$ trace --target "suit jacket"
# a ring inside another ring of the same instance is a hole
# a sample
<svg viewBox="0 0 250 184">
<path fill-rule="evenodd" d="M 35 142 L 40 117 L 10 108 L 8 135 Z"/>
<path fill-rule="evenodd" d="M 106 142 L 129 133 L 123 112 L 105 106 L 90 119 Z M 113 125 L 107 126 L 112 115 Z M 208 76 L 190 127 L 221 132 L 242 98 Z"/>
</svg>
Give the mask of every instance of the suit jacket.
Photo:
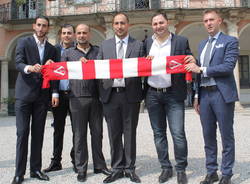
<svg viewBox="0 0 250 184">
<path fill-rule="evenodd" d="M 239 45 L 238 40 L 234 37 L 223 34 L 225 33 L 220 33 L 220 34 L 216 42 L 211 54 L 210 64 L 207 68 L 207 76 L 209 77 L 213 77 L 215 80 L 218 89 L 221 93 L 226 103 L 228 103 L 233 102 L 238 100 L 238 96 L 237 89 L 233 72 L 239 55 Z M 208 40 L 204 40 L 199 44 L 198 53 L 198 63 L 199 67 L 201 65 L 200 61 L 200 57 L 203 50 Z M 198 99 L 200 96 L 200 89 L 199 91 L 200 81 L 201 75 L 198 75 Z"/>
<path fill-rule="evenodd" d="M 143 98 L 142 93 L 142 82 L 140 77 L 134 77 L 130 78 L 125 78 L 125 85 L 126 89 L 125 91 L 128 103 L 132 103 L 141 102 L 142 98 Z M 108 40 L 104 40 L 100 46 L 99 52 L 97 58 L 100 59 L 115 59 L 117 58 L 116 47 L 115 38 L 112 38 Z M 126 51 L 125 58 L 130 58 L 143 57 L 144 55 L 144 51 L 142 42 L 135 39 L 129 36 L 127 49 Z M 105 89 L 104 90 L 102 80 L 100 80 L 99 83 L 100 98 L 103 103 L 108 103 L 111 95 L 112 87 Z"/>
<path fill-rule="evenodd" d="M 38 49 L 35 40 L 33 36 L 29 36 L 20 39 L 17 44 L 16 51 L 16 68 L 19 72 L 18 76 L 16 81 L 15 94 L 16 99 L 19 99 L 24 101 L 31 102 L 35 101 L 42 93 L 45 99 L 45 100 L 49 100 L 49 89 L 43 89 L 41 88 L 43 80 L 42 75 L 39 73 L 33 73 L 27 74 L 24 72 L 24 68 L 28 65 L 33 65 L 38 63 L 40 64 L 44 64 L 48 59 L 52 59 L 54 62 L 56 59 L 56 51 L 55 47 L 50 44 L 50 43 L 46 41 L 45 46 L 44 56 L 42 61 L 40 62 L 40 58 Z M 53 82 L 52 85 L 52 90 L 57 93 L 57 86 L 53 85 Z"/>
<path fill-rule="evenodd" d="M 173 92 L 173 96 L 176 100 L 181 101 L 185 100 L 187 95 L 187 87 L 185 78 L 185 74 L 171 74 L 171 87 Z M 175 35 L 176 34 L 170 33 L 172 34 L 171 45 L 171 49 L 170 54 L 171 56 L 178 55 L 192 55 L 189 45 L 188 39 L 184 37 Z M 147 55 L 149 55 L 149 54 L 153 41 L 152 37 L 147 38 L 144 43 L 145 50 Z M 147 82 L 147 78 L 146 77 L 145 84 L 145 91 L 147 91 L 148 86 Z"/>
<path fill-rule="evenodd" d="M 69 82 L 70 97 L 84 97 L 88 96 L 97 97 L 99 96 L 98 91 L 98 87 L 97 80 L 93 79 L 89 80 L 80 80 L 71 79 Z M 94 46 L 90 45 L 90 49 L 86 55 L 83 52 L 81 57 L 86 57 L 84 58 L 89 59 L 93 60 L 97 58 L 97 56 L 99 48 L 98 46 Z M 74 61 L 75 57 L 75 56 L 71 54 L 77 49 L 76 46 L 68 49 L 63 53 L 62 59 L 66 61 Z M 76 59 L 79 60 L 80 58 Z"/>
</svg>

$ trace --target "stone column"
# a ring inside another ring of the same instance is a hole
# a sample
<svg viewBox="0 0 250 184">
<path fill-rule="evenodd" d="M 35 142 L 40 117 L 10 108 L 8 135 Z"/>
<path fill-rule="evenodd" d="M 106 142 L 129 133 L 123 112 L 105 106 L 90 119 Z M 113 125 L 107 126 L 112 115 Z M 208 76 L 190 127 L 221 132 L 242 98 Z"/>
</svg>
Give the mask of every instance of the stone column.
<svg viewBox="0 0 250 184">
<path fill-rule="evenodd" d="M 4 115 L 2 116 L 8 115 L 8 92 L 9 94 L 8 88 L 9 90 L 8 81 L 8 59 L 7 61 L 6 59 L 1 61 L 1 102 L 0 111 L 0 115 Z"/>
<path fill-rule="evenodd" d="M 105 30 L 106 38 L 107 39 L 112 38 L 114 35 L 112 24 L 112 21 L 113 17 L 111 16 L 105 16 L 103 17 L 104 19 L 105 24 L 106 32 Z"/>
<path fill-rule="evenodd" d="M 48 35 L 48 40 L 52 45 L 56 45 L 54 44 L 58 43 L 58 33 L 59 27 L 57 23 L 57 22 L 58 21 L 53 19 L 49 21 L 51 22 L 50 25 L 51 23 L 50 29 Z"/>
<path fill-rule="evenodd" d="M 106 25 L 106 29 L 105 33 L 106 35 L 106 39 L 109 39 L 113 37 L 114 35 L 114 33 L 112 27 L 112 23 L 107 23 Z"/>
<path fill-rule="evenodd" d="M 228 35 L 233 36 L 237 38 L 238 38 L 239 34 L 238 36 L 238 33 L 237 29 L 238 31 L 237 22 L 235 21 L 226 21 L 227 23 L 227 27 Z M 234 71 L 234 74 L 236 82 L 238 92 L 239 98 L 240 96 L 240 85 L 239 70 L 239 65 L 237 61 Z M 243 109 L 243 108 L 239 101 L 237 102 L 236 103 L 236 109 Z"/>
</svg>

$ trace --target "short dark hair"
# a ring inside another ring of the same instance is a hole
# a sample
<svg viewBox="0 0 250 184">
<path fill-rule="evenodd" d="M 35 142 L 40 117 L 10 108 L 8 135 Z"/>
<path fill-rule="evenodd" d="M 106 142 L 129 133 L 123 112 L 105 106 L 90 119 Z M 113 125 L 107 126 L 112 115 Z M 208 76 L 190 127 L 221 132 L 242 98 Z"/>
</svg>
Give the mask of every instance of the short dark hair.
<svg viewBox="0 0 250 184">
<path fill-rule="evenodd" d="M 129 20 L 128 15 L 124 14 L 126 13 L 118 12 L 120 13 L 117 13 L 113 16 L 112 23 L 114 23 L 114 20 L 116 16 L 120 15 L 124 15 L 125 16 L 128 23 L 129 23 Z"/>
<path fill-rule="evenodd" d="M 219 11 L 215 9 L 207 9 L 203 11 L 203 16 L 206 14 L 210 13 L 214 13 L 217 14 L 221 19 L 221 15 Z"/>
<path fill-rule="evenodd" d="M 38 15 L 35 19 L 34 24 L 36 24 L 38 18 L 39 19 L 43 19 L 47 21 L 48 22 L 48 26 L 50 26 L 50 22 L 48 17 L 42 15 Z"/>
<path fill-rule="evenodd" d="M 59 34 L 61 34 L 63 28 L 67 28 L 72 27 L 74 34 L 75 32 L 75 27 L 73 25 L 69 24 L 64 24 L 60 26 Z"/>
<path fill-rule="evenodd" d="M 160 12 L 158 12 L 154 14 L 151 18 L 151 22 L 152 22 L 153 18 L 160 15 L 164 17 L 164 19 L 168 21 L 168 17 L 167 17 L 166 13 Z"/>
</svg>

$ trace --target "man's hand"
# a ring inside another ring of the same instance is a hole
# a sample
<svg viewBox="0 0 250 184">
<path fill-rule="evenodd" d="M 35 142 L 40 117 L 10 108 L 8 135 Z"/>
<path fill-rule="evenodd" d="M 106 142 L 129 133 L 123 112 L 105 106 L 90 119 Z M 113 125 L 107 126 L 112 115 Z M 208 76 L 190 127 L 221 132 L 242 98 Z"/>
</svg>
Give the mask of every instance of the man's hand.
<svg viewBox="0 0 250 184">
<path fill-rule="evenodd" d="M 81 62 L 86 63 L 89 61 L 84 57 L 81 57 L 80 60 Z"/>
<path fill-rule="evenodd" d="M 194 63 L 190 63 L 188 64 L 187 65 L 186 63 L 185 68 L 188 72 L 201 73 L 201 70 L 199 66 Z"/>
<path fill-rule="evenodd" d="M 197 114 L 200 114 L 200 105 L 198 103 L 198 98 L 194 98 L 193 106 Z"/>
<path fill-rule="evenodd" d="M 54 61 L 50 59 L 46 61 L 45 65 L 48 65 L 54 63 Z"/>
<path fill-rule="evenodd" d="M 184 59 L 186 64 L 191 63 L 196 63 L 196 59 L 191 55 L 187 55 Z"/>
<path fill-rule="evenodd" d="M 51 103 L 52 107 L 57 107 L 59 104 L 59 98 L 57 97 L 52 97 Z"/>
<path fill-rule="evenodd" d="M 36 64 L 32 66 L 29 66 L 28 68 L 28 72 L 32 72 L 39 73 L 41 72 L 42 66 L 40 64 Z"/>
<path fill-rule="evenodd" d="M 146 58 L 146 59 L 151 60 L 153 60 L 154 56 L 149 56 L 149 54 Z"/>
</svg>

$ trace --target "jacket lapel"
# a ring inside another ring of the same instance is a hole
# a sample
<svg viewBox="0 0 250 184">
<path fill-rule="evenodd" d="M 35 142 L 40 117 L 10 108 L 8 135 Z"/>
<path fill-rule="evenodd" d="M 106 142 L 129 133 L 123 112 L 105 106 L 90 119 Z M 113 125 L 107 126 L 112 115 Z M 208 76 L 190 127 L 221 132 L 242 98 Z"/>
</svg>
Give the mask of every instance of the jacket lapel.
<svg viewBox="0 0 250 184">
<path fill-rule="evenodd" d="M 171 33 L 172 34 L 171 45 L 171 49 L 170 56 L 176 55 L 175 54 L 176 40 L 176 39 L 175 35 Z"/>
<path fill-rule="evenodd" d="M 45 43 L 44 55 L 43 56 L 42 63 L 40 64 L 45 64 L 45 63 L 47 59 L 47 57 L 49 53 L 49 46 L 47 40 Z"/>
<path fill-rule="evenodd" d="M 223 35 L 222 34 L 224 33 L 220 33 L 217 40 L 216 41 L 216 42 L 214 46 L 211 54 L 210 61 L 210 63 L 217 49 L 216 48 L 217 45 L 223 44 L 223 38 L 222 40 Z"/>
<path fill-rule="evenodd" d="M 39 63 L 40 64 L 41 63 L 40 58 L 39 51 L 35 40 L 34 36 L 31 36 L 31 46 L 32 44 L 31 48 L 34 48 L 34 50 L 30 52 L 33 52 L 35 57 L 34 60 L 35 63 Z"/>
<path fill-rule="evenodd" d="M 113 58 L 117 58 L 116 47 L 116 43 L 115 38 L 113 38 L 111 44 L 111 48 L 110 53 L 111 51 L 111 57 Z"/>
<path fill-rule="evenodd" d="M 125 58 L 129 58 L 129 56 L 133 48 L 133 44 L 134 40 L 129 36 L 127 48 L 125 56 Z"/>
</svg>

